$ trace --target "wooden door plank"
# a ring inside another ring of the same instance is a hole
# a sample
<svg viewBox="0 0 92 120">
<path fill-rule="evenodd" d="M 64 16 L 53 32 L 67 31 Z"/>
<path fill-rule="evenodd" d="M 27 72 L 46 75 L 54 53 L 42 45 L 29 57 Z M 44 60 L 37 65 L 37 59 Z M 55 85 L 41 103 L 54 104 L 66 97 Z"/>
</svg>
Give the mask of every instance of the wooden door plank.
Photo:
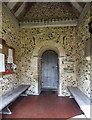
<svg viewBox="0 0 92 120">
<path fill-rule="evenodd" d="M 55 67 L 58 65 L 57 61 L 58 63 L 58 58 L 57 54 L 53 51 L 51 50 L 49 50 L 45 52 L 42 56 L 42 89 L 57 89 L 58 85 L 58 81 L 57 83 L 58 79 L 58 67 Z"/>
</svg>

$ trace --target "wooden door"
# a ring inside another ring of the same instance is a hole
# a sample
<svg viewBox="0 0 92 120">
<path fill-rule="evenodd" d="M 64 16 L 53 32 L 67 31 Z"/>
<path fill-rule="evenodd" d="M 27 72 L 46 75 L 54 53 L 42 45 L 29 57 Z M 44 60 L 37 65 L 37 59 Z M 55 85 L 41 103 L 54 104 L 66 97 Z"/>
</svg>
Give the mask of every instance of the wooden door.
<svg viewBox="0 0 92 120">
<path fill-rule="evenodd" d="M 41 71 L 42 75 L 41 73 L 42 77 L 41 76 L 42 79 L 41 84 L 41 88 L 44 89 L 57 89 L 58 87 L 58 55 L 56 54 L 57 53 L 51 50 L 47 50 L 49 51 L 44 52 L 42 56 L 42 73 Z"/>
</svg>

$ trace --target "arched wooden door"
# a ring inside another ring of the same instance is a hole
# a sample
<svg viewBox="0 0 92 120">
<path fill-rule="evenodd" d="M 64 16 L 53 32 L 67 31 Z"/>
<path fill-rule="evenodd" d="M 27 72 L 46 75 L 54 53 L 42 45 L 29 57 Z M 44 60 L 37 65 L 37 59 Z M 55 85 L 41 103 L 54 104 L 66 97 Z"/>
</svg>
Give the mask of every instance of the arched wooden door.
<svg viewBox="0 0 92 120">
<path fill-rule="evenodd" d="M 58 80 L 59 78 L 58 75 L 59 77 L 58 73 L 59 75 L 58 68 L 58 57 L 57 53 L 51 50 L 47 50 L 49 51 L 45 51 L 42 56 L 42 62 L 41 77 L 41 89 L 43 90 L 50 89 L 57 90 L 58 88 Z"/>
</svg>

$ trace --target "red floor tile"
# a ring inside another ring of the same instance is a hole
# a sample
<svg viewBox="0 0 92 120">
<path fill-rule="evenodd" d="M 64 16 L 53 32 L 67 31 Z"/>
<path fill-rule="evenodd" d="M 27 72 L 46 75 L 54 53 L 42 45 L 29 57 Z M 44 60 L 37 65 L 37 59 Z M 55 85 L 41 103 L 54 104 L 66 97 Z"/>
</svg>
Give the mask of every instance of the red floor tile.
<svg viewBox="0 0 92 120">
<path fill-rule="evenodd" d="M 13 113 L 12 115 L 3 115 L 3 118 L 67 118 L 67 119 L 75 116 L 83 114 L 83 112 L 82 112 L 77 104 L 74 99 L 70 99 L 69 97 L 60 97 L 56 95 L 41 95 L 37 96 L 33 96 L 21 97 L 16 100 L 10 107 L 10 108 Z"/>
</svg>

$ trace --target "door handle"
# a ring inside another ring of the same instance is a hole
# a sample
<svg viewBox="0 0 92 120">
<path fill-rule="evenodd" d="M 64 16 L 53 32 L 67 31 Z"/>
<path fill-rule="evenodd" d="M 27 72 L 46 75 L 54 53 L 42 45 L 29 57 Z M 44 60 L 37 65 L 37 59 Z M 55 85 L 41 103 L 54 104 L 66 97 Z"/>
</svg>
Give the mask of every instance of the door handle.
<svg viewBox="0 0 92 120">
<path fill-rule="evenodd" d="M 52 67 L 54 70 L 55 67 L 58 68 L 58 66 L 54 66 Z"/>
</svg>

